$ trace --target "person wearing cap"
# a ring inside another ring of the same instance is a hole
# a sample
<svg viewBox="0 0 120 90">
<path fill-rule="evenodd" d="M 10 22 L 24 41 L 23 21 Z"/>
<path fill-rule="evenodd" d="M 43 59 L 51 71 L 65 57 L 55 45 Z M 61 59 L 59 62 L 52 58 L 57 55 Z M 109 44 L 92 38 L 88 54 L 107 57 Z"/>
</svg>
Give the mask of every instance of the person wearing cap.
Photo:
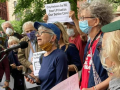
<svg viewBox="0 0 120 90">
<path fill-rule="evenodd" d="M 119 59 L 120 53 L 119 55 L 120 49 L 119 50 L 120 46 L 120 43 L 119 45 L 120 41 L 120 17 L 115 17 L 110 24 L 108 24 L 102 27 L 101 30 L 104 34 L 103 36 L 102 43 L 102 48 L 100 52 L 101 62 L 103 66 L 107 71 L 109 76 L 109 78 L 99 84 L 95 86 L 94 86 L 96 90 L 105 90 L 105 87 L 108 87 L 109 84 L 109 88 L 107 89 L 112 90 L 120 90 L 120 57 Z M 93 90 L 93 88 L 85 88 L 82 90 Z"/>
<path fill-rule="evenodd" d="M 24 35 L 25 34 L 27 35 L 21 39 L 20 42 L 24 41 L 28 42 L 28 47 L 24 49 L 19 48 L 18 51 L 18 59 L 20 63 L 24 66 L 23 71 L 25 73 L 29 73 L 33 72 L 32 58 L 33 54 L 33 53 L 41 51 L 41 50 L 38 45 L 37 42 L 37 41 L 35 34 L 36 30 L 37 31 L 34 27 L 34 22 L 30 21 L 28 21 L 24 23 L 22 28 L 23 28 Z M 38 90 L 41 88 L 39 87 L 36 87 L 28 89 L 26 87 L 26 90 Z M 20 70 L 22 67 L 19 67 Z"/>
<path fill-rule="evenodd" d="M 85 40 L 86 38 L 85 37 L 84 38 L 81 37 L 82 34 L 84 37 L 85 35 L 84 36 L 82 32 L 80 34 L 78 32 L 75 25 L 74 22 L 67 22 L 67 23 L 64 23 L 65 25 L 67 25 L 67 33 L 69 37 L 69 43 L 72 43 L 75 44 L 79 52 L 80 60 L 82 65 L 83 65 L 83 56 L 84 56 L 84 49 L 86 44 L 86 40 Z M 47 22 L 48 19 L 48 15 L 46 14 L 43 16 L 43 20 L 44 22 Z M 81 35 L 80 34 L 81 34 Z"/>
<path fill-rule="evenodd" d="M 68 62 L 66 54 L 61 50 L 57 48 L 58 44 L 58 40 L 60 39 L 60 29 L 55 25 L 51 23 L 46 23 L 36 22 L 35 21 L 34 26 L 38 31 L 36 34 L 39 47 L 43 50 L 47 52 L 43 55 L 41 66 L 41 69 L 40 69 L 38 78 L 33 76 L 31 73 L 31 76 L 35 78 L 37 83 L 41 84 L 41 90 L 49 90 L 56 85 L 67 78 L 67 67 L 68 69 L 67 60 Z M 25 79 L 31 83 L 33 83 L 33 82 L 30 78 L 30 80 L 27 78 Z"/>
<path fill-rule="evenodd" d="M 7 40 L 6 38 L 4 47 L 7 48 L 8 46 L 8 40 L 9 36 L 14 36 L 18 38 L 19 39 L 21 39 L 23 37 L 19 34 L 14 32 L 14 29 L 11 23 L 9 22 L 11 21 L 6 21 L 2 23 L 1 26 L 4 32 L 7 36 Z"/>
<path fill-rule="evenodd" d="M 112 8 L 106 0 L 94 0 L 90 3 L 86 2 L 81 5 L 80 8 L 79 12 L 80 14 L 79 21 L 75 20 L 73 20 L 74 22 L 78 24 L 81 31 L 87 34 L 90 38 L 90 39 L 87 43 L 86 48 L 85 46 L 84 57 L 84 63 L 83 65 L 81 78 L 80 85 L 80 90 L 82 90 L 84 88 L 93 88 L 90 90 L 96 90 L 95 86 L 107 79 L 108 77 L 107 71 L 103 68 L 101 63 L 99 53 L 100 55 L 101 42 L 102 36 L 103 34 L 101 30 L 101 27 L 109 23 L 110 23 L 113 18 L 113 13 Z M 104 88 L 100 89 L 101 90 L 105 90 L 106 89 L 108 85 L 104 84 Z"/>
<path fill-rule="evenodd" d="M 82 38 L 82 34 L 79 33 L 74 23 L 75 22 L 66 22 L 63 24 L 67 26 L 67 33 L 69 37 L 69 42 L 75 44 L 78 50 L 79 50 L 79 54 L 81 61 L 81 62 L 83 66 L 83 61 L 84 51 L 86 44 L 87 40 L 86 40 Z"/>
</svg>

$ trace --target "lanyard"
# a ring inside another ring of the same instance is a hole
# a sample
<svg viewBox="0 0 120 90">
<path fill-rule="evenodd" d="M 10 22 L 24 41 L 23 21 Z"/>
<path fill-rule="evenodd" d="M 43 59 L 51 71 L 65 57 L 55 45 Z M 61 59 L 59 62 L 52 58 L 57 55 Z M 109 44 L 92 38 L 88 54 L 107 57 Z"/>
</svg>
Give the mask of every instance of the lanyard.
<svg viewBox="0 0 120 90">
<path fill-rule="evenodd" d="M 88 52 L 92 46 L 94 42 L 97 38 L 101 32 L 102 31 L 99 31 L 91 43 L 89 48 L 87 50 L 87 54 Z"/>
</svg>

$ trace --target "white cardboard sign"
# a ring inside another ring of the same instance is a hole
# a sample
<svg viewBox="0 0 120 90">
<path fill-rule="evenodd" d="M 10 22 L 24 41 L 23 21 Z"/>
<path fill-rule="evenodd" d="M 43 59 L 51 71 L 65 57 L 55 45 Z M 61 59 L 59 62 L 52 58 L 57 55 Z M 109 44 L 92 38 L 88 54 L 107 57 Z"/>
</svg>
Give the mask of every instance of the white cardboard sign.
<svg viewBox="0 0 120 90">
<path fill-rule="evenodd" d="M 46 13 L 48 16 L 47 24 L 48 23 L 53 23 L 58 21 L 61 22 L 72 22 L 72 20 L 73 19 L 69 18 L 69 13 L 71 9 L 70 6 L 70 4 L 67 0 L 66 2 L 62 2 L 58 3 L 47 4 L 45 5 Z"/>
<path fill-rule="evenodd" d="M 33 62 L 32 60 L 34 74 L 36 76 L 38 76 L 39 72 L 39 71 L 41 67 L 39 60 L 40 56 L 47 51 L 43 51 L 39 52 L 33 53 Z"/>
</svg>

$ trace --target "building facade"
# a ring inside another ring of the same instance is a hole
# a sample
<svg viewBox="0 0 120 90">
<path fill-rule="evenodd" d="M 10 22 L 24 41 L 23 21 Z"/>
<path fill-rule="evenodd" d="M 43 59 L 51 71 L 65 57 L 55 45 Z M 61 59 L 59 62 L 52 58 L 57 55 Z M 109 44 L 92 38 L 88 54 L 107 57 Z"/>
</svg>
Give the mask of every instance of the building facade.
<svg viewBox="0 0 120 90">
<path fill-rule="evenodd" d="M 7 2 L 3 2 L 5 3 L 0 3 L 0 18 L 6 20 L 8 20 L 8 15 L 7 6 Z"/>
</svg>

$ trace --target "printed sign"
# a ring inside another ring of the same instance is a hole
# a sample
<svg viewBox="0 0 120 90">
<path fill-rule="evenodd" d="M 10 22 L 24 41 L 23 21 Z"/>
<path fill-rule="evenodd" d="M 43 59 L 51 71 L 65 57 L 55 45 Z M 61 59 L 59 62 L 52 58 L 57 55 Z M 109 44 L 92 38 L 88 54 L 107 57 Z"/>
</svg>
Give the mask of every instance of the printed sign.
<svg viewBox="0 0 120 90">
<path fill-rule="evenodd" d="M 69 18 L 69 13 L 71 9 L 70 8 L 70 3 L 68 2 L 61 2 L 59 3 L 46 4 L 45 7 L 47 16 L 48 14 L 48 19 L 47 23 L 53 23 L 58 21 L 61 22 L 72 22 L 72 20 L 73 19 Z"/>
</svg>

